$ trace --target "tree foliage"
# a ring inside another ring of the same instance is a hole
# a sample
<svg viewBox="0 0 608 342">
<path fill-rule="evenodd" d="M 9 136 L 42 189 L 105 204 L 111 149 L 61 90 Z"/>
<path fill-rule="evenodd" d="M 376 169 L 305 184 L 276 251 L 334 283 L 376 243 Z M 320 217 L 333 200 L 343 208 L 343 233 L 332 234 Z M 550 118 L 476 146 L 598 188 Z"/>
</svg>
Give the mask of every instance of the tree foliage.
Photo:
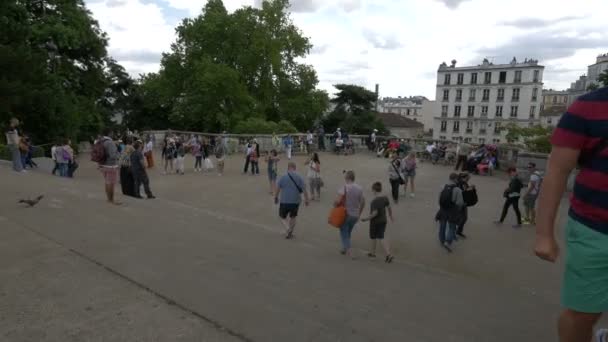
<svg viewBox="0 0 608 342">
<path fill-rule="evenodd" d="M 607 69 L 598 76 L 598 82 L 600 82 L 604 87 L 608 87 L 608 69 Z"/>
<path fill-rule="evenodd" d="M 103 124 L 109 124 L 111 116 L 121 111 L 126 112 L 132 85 L 132 81 L 120 66 L 108 57 L 106 52 L 107 38 L 85 7 L 82 0 L 65 1 L 55 0 L 22 1 L 7 0 L 0 2 L 0 69 L 2 73 L 0 80 L 0 121 L 7 122 L 10 117 L 18 117 L 23 123 L 21 127 L 39 143 L 49 143 L 58 137 L 83 138 L 97 133 Z"/>
<path fill-rule="evenodd" d="M 328 104 L 328 94 L 316 89 L 318 82 L 316 73 L 312 67 L 298 62 L 309 53 L 311 46 L 309 41 L 292 22 L 287 11 L 289 4 L 287 0 L 264 1 L 261 8 L 244 7 L 229 15 L 221 0 L 209 0 L 199 17 L 184 19 L 176 29 L 177 37 L 169 52 L 164 54 L 159 73 L 145 75 L 140 81 L 139 97 L 146 104 L 143 110 L 132 112 L 127 118 L 129 125 L 146 126 L 153 128 L 166 128 L 168 122 L 171 128 L 193 130 L 216 131 L 245 127 L 244 119 L 256 128 L 260 122 L 276 122 L 287 120 L 300 130 L 309 129 L 325 110 Z"/>
<path fill-rule="evenodd" d="M 335 105 L 335 109 L 324 119 L 324 125 L 326 130 L 333 131 L 339 127 L 344 129 L 348 132 L 356 134 L 368 134 L 374 129 L 378 129 L 381 134 L 388 133 L 382 122 L 377 116 L 373 109 L 377 98 L 376 94 L 362 87 L 356 85 L 338 84 L 334 86 L 338 91 L 335 98 L 330 101 Z"/>
<path fill-rule="evenodd" d="M 509 143 L 522 143 L 531 152 L 549 153 L 551 150 L 551 145 L 550 140 L 553 130 L 552 128 L 545 128 L 539 125 L 532 127 L 520 127 L 519 125 L 512 123 L 507 126 L 506 128 L 508 132 L 506 138 Z"/>
</svg>

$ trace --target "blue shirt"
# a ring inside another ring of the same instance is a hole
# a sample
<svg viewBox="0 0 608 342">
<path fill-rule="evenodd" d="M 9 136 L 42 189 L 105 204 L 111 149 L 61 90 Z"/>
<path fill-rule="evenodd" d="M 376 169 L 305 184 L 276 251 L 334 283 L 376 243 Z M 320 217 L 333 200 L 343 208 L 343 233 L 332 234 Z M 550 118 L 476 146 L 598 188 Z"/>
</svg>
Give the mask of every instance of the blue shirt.
<svg viewBox="0 0 608 342">
<path fill-rule="evenodd" d="M 287 204 L 299 204 L 301 201 L 301 194 L 296 185 L 297 184 L 303 192 L 305 188 L 305 184 L 303 178 L 295 172 L 288 172 L 288 174 L 283 175 L 278 181 L 277 185 L 280 190 L 280 203 Z M 288 176 L 291 175 L 291 178 Z"/>
</svg>

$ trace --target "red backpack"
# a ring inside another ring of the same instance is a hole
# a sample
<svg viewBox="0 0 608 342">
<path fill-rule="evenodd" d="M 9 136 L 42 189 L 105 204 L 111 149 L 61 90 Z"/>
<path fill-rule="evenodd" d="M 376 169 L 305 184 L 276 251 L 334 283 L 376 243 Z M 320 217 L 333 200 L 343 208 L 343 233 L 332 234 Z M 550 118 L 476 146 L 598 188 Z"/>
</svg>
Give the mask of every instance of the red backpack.
<svg viewBox="0 0 608 342">
<path fill-rule="evenodd" d="M 106 153 L 104 145 L 105 139 L 99 139 L 94 145 L 91 154 L 91 160 L 96 163 L 101 164 L 103 164 L 106 160 Z"/>
</svg>

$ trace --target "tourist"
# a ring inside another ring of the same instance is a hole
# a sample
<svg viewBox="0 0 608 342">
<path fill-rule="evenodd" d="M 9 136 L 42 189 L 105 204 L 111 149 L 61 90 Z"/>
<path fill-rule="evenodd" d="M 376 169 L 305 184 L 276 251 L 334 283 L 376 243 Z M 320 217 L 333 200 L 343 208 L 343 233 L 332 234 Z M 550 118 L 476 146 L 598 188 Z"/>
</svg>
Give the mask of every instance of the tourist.
<svg viewBox="0 0 608 342">
<path fill-rule="evenodd" d="M 397 204 L 399 200 L 399 191 L 401 184 L 404 184 L 405 182 L 401 174 L 401 161 L 397 153 L 393 153 L 392 158 L 390 162 L 388 167 L 389 181 L 391 185 L 391 191 L 394 204 Z"/>
<path fill-rule="evenodd" d="M 223 131 L 221 141 L 222 152 L 222 156 L 229 154 L 229 138 L 226 131 Z"/>
<path fill-rule="evenodd" d="M 149 168 L 153 168 L 154 166 L 154 155 L 153 157 L 154 151 L 154 144 L 152 138 L 148 138 L 148 140 L 143 150 L 143 153 L 146 159 L 147 167 Z"/>
<path fill-rule="evenodd" d="M 190 145 L 192 155 L 194 156 L 195 160 L 194 171 L 197 172 L 201 172 L 202 170 L 202 166 L 203 154 L 202 145 L 198 139 L 197 138 L 191 146 Z"/>
<path fill-rule="evenodd" d="M 57 146 L 55 150 L 54 158 L 58 166 L 58 169 L 60 177 L 67 177 L 68 173 L 68 166 L 70 158 L 69 152 L 64 149 L 64 145 L 60 145 L 62 146 Z"/>
<path fill-rule="evenodd" d="M 118 156 L 117 147 L 110 137 L 112 131 L 106 128 L 101 139 L 101 143 L 103 148 L 103 158 L 98 161 L 98 165 L 104 177 L 105 183 L 105 190 L 108 202 L 115 205 L 120 205 L 121 203 L 116 201 L 114 197 L 114 188 L 118 177 L 117 173 L 118 169 Z"/>
<path fill-rule="evenodd" d="M 462 219 L 462 209 L 465 205 L 461 189 L 458 186 L 458 174 L 452 173 L 449 177 L 449 181 L 444 187 L 440 193 L 439 198 L 439 210 L 434 218 L 439 222 L 439 239 L 440 245 L 450 253 L 452 252 L 451 245 L 455 238 L 455 234 L 457 226 Z"/>
<path fill-rule="evenodd" d="M 527 166 L 530 176 L 528 186 L 524 194 L 524 204 L 525 214 L 524 223 L 534 225 L 536 224 L 536 201 L 540 190 L 542 179 L 540 172 L 536 168 L 536 164 L 531 162 Z"/>
<path fill-rule="evenodd" d="M 225 151 L 224 147 L 220 145 L 221 146 L 216 147 L 215 155 L 217 163 L 217 171 L 219 176 L 222 176 L 224 172 L 225 160 Z"/>
<path fill-rule="evenodd" d="M 280 149 L 281 144 L 281 140 L 280 139 L 276 134 L 275 132 L 272 133 L 271 142 L 273 149 L 277 150 Z"/>
<path fill-rule="evenodd" d="M 464 227 L 468 220 L 468 206 L 473 206 L 478 202 L 475 186 L 469 184 L 470 178 L 470 174 L 465 172 L 460 174 L 458 178 L 458 187 L 461 189 L 463 198 L 465 204 L 462 208 L 460 220 L 457 225 L 456 234 L 455 239 L 468 237 L 464 233 Z"/>
<path fill-rule="evenodd" d="M 64 144 L 63 147 L 64 151 L 67 152 L 68 159 L 67 176 L 69 178 L 73 178 L 73 176 L 76 170 L 79 166 L 75 159 L 75 154 L 73 149 L 71 146 L 71 141 L 70 139 L 66 139 Z"/>
<path fill-rule="evenodd" d="M 314 137 L 312 132 L 313 131 L 309 130 L 306 137 L 306 153 L 310 155 L 312 152 L 313 145 L 314 141 Z"/>
<path fill-rule="evenodd" d="M 305 183 L 302 177 L 296 173 L 296 164 L 293 162 L 289 162 L 287 173 L 280 178 L 277 184 L 275 195 L 275 203 L 279 203 L 279 215 L 286 231 L 285 238 L 290 239 L 294 238 L 294 232 L 296 223 L 296 219 L 301 201 L 301 195 L 304 194 L 305 204 L 307 207 L 310 201 L 306 190 Z"/>
<path fill-rule="evenodd" d="M 267 163 L 267 167 L 268 177 L 270 189 L 270 194 L 274 194 L 276 191 L 275 186 L 276 188 L 276 183 L 278 171 L 278 163 L 280 159 L 278 156 L 277 151 L 274 149 L 270 151 L 270 153 L 266 152 L 265 160 Z"/>
<path fill-rule="evenodd" d="M 338 196 L 333 204 L 337 206 L 343 203 L 346 209 L 346 218 L 344 223 L 340 229 L 340 234 L 342 246 L 341 254 L 347 255 L 354 259 L 355 256 L 351 247 L 351 235 L 354 228 L 360 217 L 365 205 L 365 200 L 361 186 L 355 183 L 355 175 L 354 171 L 345 171 L 345 185 L 338 190 Z"/>
<path fill-rule="evenodd" d="M 311 196 L 311 200 L 320 200 L 320 196 L 321 186 L 322 182 L 320 173 L 321 169 L 321 165 L 318 154 L 315 152 L 312 156 L 305 164 L 308 165 L 308 169 L 307 176 L 310 189 Z"/>
<path fill-rule="evenodd" d="M 325 132 L 323 126 L 319 126 L 318 133 L 317 131 L 318 137 L 318 147 L 320 151 L 324 151 L 326 150 L 325 143 Z"/>
<path fill-rule="evenodd" d="M 367 218 L 362 218 L 362 222 L 370 221 L 370 231 L 369 235 L 371 240 L 371 247 L 367 257 L 376 258 L 376 247 L 378 240 L 383 248 L 386 255 L 385 260 L 386 263 L 391 263 L 394 258 L 391 254 L 388 241 L 384 239 L 385 237 L 385 232 L 387 224 L 387 211 L 391 222 L 394 222 L 389 200 L 386 196 L 381 195 L 382 189 L 382 185 L 379 181 L 372 185 L 372 191 L 375 197 L 370 204 L 370 214 Z"/>
<path fill-rule="evenodd" d="M 203 171 L 206 172 L 211 172 L 214 167 L 213 163 L 210 157 L 210 153 L 212 149 L 212 147 L 208 138 L 207 137 L 203 137 L 202 139 L 202 143 L 201 147 L 203 162 Z"/>
<path fill-rule="evenodd" d="M 20 142 L 20 138 L 19 133 L 17 128 L 19 125 L 19 120 L 15 118 L 11 118 L 8 127 L 5 134 L 7 143 L 8 149 L 11 155 L 13 170 L 19 172 L 25 172 L 24 167 L 22 163 L 20 151 L 19 146 Z"/>
<path fill-rule="evenodd" d="M 175 166 L 177 174 L 184 175 L 185 167 L 185 162 L 186 150 L 185 145 L 179 138 L 176 144 L 176 166 Z"/>
<path fill-rule="evenodd" d="M 561 303 L 565 309 L 560 315 L 558 330 L 560 341 L 591 341 L 594 327 L 603 313 L 608 312 L 608 176 L 606 165 L 608 156 L 608 86 L 579 97 L 562 117 L 552 136 L 551 142 L 553 146 L 540 193 L 537 219 L 535 254 L 546 261 L 555 262 L 560 252 L 555 236 L 555 227 L 558 210 L 570 176 L 575 169 L 579 168 L 570 202 L 569 216 L 565 229 L 565 238 L 566 254 L 564 262 L 565 268 L 562 287 Z M 602 329 L 595 334 L 598 342 L 608 341 L 608 330 Z"/>
<path fill-rule="evenodd" d="M 174 169 L 174 161 L 176 157 L 177 152 L 174 139 L 170 138 L 166 139 L 165 148 L 163 149 L 164 161 L 165 161 L 163 174 L 167 174 L 168 172 L 172 173 Z"/>
<path fill-rule="evenodd" d="M 454 170 L 458 171 L 460 168 L 464 173 L 467 169 L 467 163 L 471 148 L 469 144 L 465 142 L 459 142 L 457 148 L 457 162 L 455 167 Z"/>
<path fill-rule="evenodd" d="M 251 141 L 249 141 L 246 146 L 245 149 L 245 162 L 243 170 L 244 175 L 245 174 L 248 172 L 250 161 L 251 154 L 253 150 L 253 145 Z"/>
<path fill-rule="evenodd" d="M 340 136 L 338 136 L 335 140 L 335 151 L 338 155 L 343 153 L 344 149 L 344 141 L 342 137 Z"/>
<path fill-rule="evenodd" d="M 413 198 L 415 197 L 415 180 L 417 164 L 416 159 L 416 155 L 414 152 L 410 152 L 403 160 L 401 164 L 402 168 L 404 189 L 404 193 L 407 194 L 407 190 L 408 180 L 410 185 L 411 190 L 410 197 Z"/>
<path fill-rule="evenodd" d="M 132 144 L 132 137 L 125 137 L 125 146 L 123 150 L 120 154 L 119 160 L 120 170 L 120 180 L 121 188 L 123 195 L 128 196 L 135 197 L 135 188 L 133 174 L 131 170 L 131 155 L 135 150 Z"/>
<path fill-rule="evenodd" d="M 292 149 L 294 141 L 293 140 L 292 136 L 289 134 L 283 138 L 283 143 L 286 153 L 287 158 L 290 160 L 291 160 L 292 156 Z"/>
<path fill-rule="evenodd" d="M 140 194 L 140 189 L 142 185 L 146 194 L 148 199 L 154 199 L 155 197 L 150 190 L 149 181 L 144 161 L 144 157 L 142 151 L 142 147 L 143 143 L 137 140 L 133 146 L 134 150 L 130 156 L 130 161 L 132 176 L 134 180 L 134 197 L 139 199 L 143 198 Z"/>
<path fill-rule="evenodd" d="M 368 149 L 371 151 L 375 151 L 376 147 L 376 136 L 378 131 L 379 130 L 375 129 L 371 132 L 369 139 L 369 144 Z"/>
<path fill-rule="evenodd" d="M 501 216 L 499 221 L 494 222 L 499 225 L 503 223 L 506 217 L 509 207 L 512 206 L 516 215 L 517 219 L 517 223 L 512 227 L 517 228 L 521 227 L 522 222 L 521 215 L 519 207 L 520 193 L 524 185 L 519 176 L 516 169 L 512 167 L 508 169 L 508 174 L 510 178 L 509 184 L 506 190 L 504 191 L 503 196 L 505 199 Z"/>
<path fill-rule="evenodd" d="M 30 138 L 26 135 L 24 135 L 21 139 L 20 150 L 21 148 L 22 164 L 25 169 L 29 166 L 31 169 L 39 167 L 38 166 L 33 160 L 33 151 L 34 147 L 32 143 Z"/>
<path fill-rule="evenodd" d="M 259 158 L 260 154 L 259 149 L 259 145 L 255 139 L 254 139 L 250 155 L 251 170 L 251 174 L 254 175 L 258 175 L 259 173 Z"/>
</svg>

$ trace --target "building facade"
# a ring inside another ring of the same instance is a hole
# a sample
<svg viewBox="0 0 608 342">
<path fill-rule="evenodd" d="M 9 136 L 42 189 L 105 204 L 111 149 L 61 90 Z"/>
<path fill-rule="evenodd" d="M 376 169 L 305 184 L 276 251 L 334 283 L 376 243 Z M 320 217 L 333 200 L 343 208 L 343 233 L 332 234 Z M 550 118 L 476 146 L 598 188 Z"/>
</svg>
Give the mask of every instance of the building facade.
<svg viewBox="0 0 608 342">
<path fill-rule="evenodd" d="M 524 127 L 540 124 L 539 115 L 541 104 L 544 66 L 538 64 L 538 60 L 527 60 L 518 63 L 515 58 L 508 64 L 494 64 L 485 59 L 479 66 L 456 67 L 456 60 L 449 67 L 445 62 L 440 65 L 437 75 L 436 98 L 437 103 L 433 117 L 433 138 L 437 140 L 465 141 L 472 143 L 495 143 L 506 142 L 505 136 L 507 132 L 504 128 L 509 124 L 514 123 Z"/>
<path fill-rule="evenodd" d="M 569 91 L 559 91 L 550 89 L 548 90 L 543 90 L 542 101 L 540 115 L 540 124 L 544 127 L 555 127 L 557 123 L 574 99 L 574 96 L 571 95 Z"/>
</svg>

